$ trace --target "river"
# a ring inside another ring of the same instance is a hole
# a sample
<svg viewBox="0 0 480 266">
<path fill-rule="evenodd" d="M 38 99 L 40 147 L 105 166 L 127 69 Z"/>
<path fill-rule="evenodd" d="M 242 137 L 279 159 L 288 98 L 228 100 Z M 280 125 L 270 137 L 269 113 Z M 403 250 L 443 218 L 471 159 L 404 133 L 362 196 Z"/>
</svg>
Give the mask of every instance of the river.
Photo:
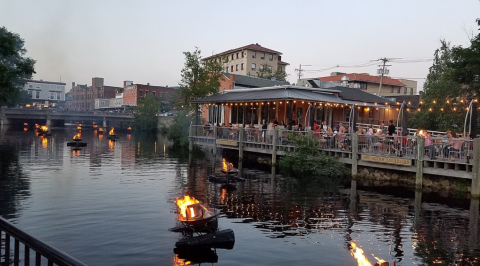
<svg viewBox="0 0 480 266">
<path fill-rule="evenodd" d="M 81 136 L 88 146 L 76 152 L 65 144 L 76 132 L 76 128 L 52 129 L 52 136 L 39 137 L 31 130 L 2 130 L 0 136 L 0 215 L 27 232 L 89 265 L 180 265 L 211 261 L 224 265 L 358 265 L 350 253 L 351 242 L 361 247 L 372 264 L 376 262 L 372 255 L 397 265 L 479 265 L 479 213 L 478 200 L 418 192 L 400 188 L 366 186 L 359 182 L 352 182 L 344 186 L 326 190 L 312 184 L 288 185 L 282 176 L 271 177 L 268 173 L 253 169 L 247 169 L 248 179 L 240 183 L 235 190 L 228 191 L 209 181 L 206 176 L 217 168 L 207 159 L 200 156 L 189 165 L 188 155 L 171 148 L 167 140 L 160 135 L 145 136 L 118 132 L 119 139 L 112 142 L 92 129 L 85 129 Z M 219 221 L 220 229 L 230 228 L 234 231 L 236 240 L 233 249 L 213 250 L 200 259 L 174 253 L 175 244 L 183 235 L 167 230 L 176 225 L 177 207 L 173 201 L 187 193 L 203 202 L 222 204 L 223 208 Z M 264 221 L 272 221 L 293 227 L 277 231 Z"/>
</svg>

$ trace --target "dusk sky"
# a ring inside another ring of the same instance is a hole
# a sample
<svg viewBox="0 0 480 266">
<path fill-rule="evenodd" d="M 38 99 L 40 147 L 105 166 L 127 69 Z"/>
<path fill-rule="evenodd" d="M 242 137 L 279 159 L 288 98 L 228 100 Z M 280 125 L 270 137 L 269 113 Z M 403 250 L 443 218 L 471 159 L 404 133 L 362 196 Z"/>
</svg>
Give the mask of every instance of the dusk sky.
<svg viewBox="0 0 480 266">
<path fill-rule="evenodd" d="M 312 65 L 305 67 L 304 77 L 328 76 L 333 71 L 376 74 L 377 64 L 366 67 L 341 67 L 324 70 L 337 65 L 349 66 L 365 64 L 379 58 L 401 58 L 408 63 L 391 63 L 390 76 L 394 77 L 415 78 L 419 83 L 419 90 L 432 62 L 422 59 L 431 59 L 442 38 L 454 45 L 469 46 L 469 36 L 479 34 L 475 20 L 480 17 L 480 0 L 465 0 L 343 1 L 225 1 L 96 0 L 71 1 L 67 0 L 0 0 L 0 25 L 24 38 L 29 57 L 37 61 L 35 79 L 66 82 L 66 92 L 71 89 L 71 82 L 91 85 L 91 77 L 105 77 L 105 85 L 122 86 L 124 80 L 131 80 L 135 83 L 176 86 L 182 80 L 180 75 L 184 62 L 183 51 L 193 51 L 199 46 L 203 57 L 254 43 L 283 53 L 282 60 L 291 64 L 287 68 L 289 82 L 296 83 L 298 65 Z"/>
</svg>

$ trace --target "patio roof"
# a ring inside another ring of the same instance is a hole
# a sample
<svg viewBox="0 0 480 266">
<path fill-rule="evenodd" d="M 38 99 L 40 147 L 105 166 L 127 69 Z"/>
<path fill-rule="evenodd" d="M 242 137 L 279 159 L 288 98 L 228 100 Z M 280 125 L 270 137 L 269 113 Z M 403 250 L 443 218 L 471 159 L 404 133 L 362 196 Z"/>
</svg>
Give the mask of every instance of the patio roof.
<svg viewBox="0 0 480 266">
<path fill-rule="evenodd" d="M 281 100 L 302 100 L 316 102 L 326 102 L 343 104 L 347 102 L 333 94 L 337 90 L 322 90 L 303 87 L 289 86 L 276 86 L 273 87 L 246 89 L 226 90 L 221 93 L 204 98 L 191 101 L 193 103 L 212 103 L 243 102 L 247 101 L 252 102 L 270 101 Z"/>
<path fill-rule="evenodd" d="M 321 88 L 311 88 L 298 86 L 284 85 L 282 86 L 266 87 L 260 88 L 244 89 L 226 90 L 214 95 L 204 98 L 190 101 L 193 103 L 208 104 L 217 104 L 235 102 L 259 102 L 281 100 L 302 100 L 310 102 L 322 102 L 344 104 L 350 105 L 354 103 L 360 106 L 385 107 L 386 102 L 391 106 L 396 105 L 396 102 L 356 89 L 344 87 L 334 87 L 325 89 Z"/>
</svg>

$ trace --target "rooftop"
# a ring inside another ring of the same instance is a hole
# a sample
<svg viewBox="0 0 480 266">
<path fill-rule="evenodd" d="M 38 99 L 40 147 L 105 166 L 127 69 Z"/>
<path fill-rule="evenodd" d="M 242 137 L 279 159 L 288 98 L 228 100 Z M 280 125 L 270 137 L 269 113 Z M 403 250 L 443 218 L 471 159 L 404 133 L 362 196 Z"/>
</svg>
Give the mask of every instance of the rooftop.
<svg viewBox="0 0 480 266">
<path fill-rule="evenodd" d="M 232 73 L 222 72 L 222 73 L 228 80 L 232 76 L 236 77 L 235 78 L 235 84 L 241 86 L 256 88 L 263 87 L 267 87 L 283 85 L 288 85 L 288 82 L 283 81 L 266 79 L 262 78 L 255 77 L 243 75 L 234 74 Z"/>
<path fill-rule="evenodd" d="M 319 77 L 318 79 L 322 81 L 329 81 L 340 82 L 342 78 L 342 77 L 346 76 L 348 77 L 350 82 L 353 81 L 365 82 L 370 83 L 380 83 L 380 76 L 374 76 L 366 74 L 352 73 L 348 74 L 343 74 L 331 76 L 323 77 Z M 382 84 L 387 85 L 402 86 L 406 86 L 405 84 L 400 81 L 396 79 L 389 78 L 384 76 L 382 82 Z"/>
<path fill-rule="evenodd" d="M 239 51 L 248 50 L 264 52 L 272 53 L 281 55 L 282 53 L 279 52 L 268 48 L 263 47 L 257 43 L 255 44 L 251 44 L 237 48 L 225 51 L 214 55 L 209 57 L 203 58 L 203 60 L 207 60 L 211 58 L 216 56 L 229 54 L 234 53 Z"/>
</svg>

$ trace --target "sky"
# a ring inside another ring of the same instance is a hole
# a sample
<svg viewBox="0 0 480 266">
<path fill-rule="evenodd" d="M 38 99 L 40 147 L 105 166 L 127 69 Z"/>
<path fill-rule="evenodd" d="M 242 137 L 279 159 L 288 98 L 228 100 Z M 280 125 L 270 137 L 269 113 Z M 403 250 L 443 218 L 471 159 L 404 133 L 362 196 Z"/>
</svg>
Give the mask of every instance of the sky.
<svg viewBox="0 0 480 266">
<path fill-rule="evenodd" d="M 107 86 L 123 86 L 123 80 L 130 80 L 135 83 L 165 86 L 177 86 L 181 81 L 181 71 L 184 66 L 184 52 L 200 49 L 203 57 L 254 43 L 283 53 L 282 60 L 290 64 L 287 68 L 287 81 L 296 83 L 300 64 L 304 70 L 302 78 L 326 77 L 333 71 L 376 74 L 377 65 L 372 61 L 381 58 L 402 58 L 390 63 L 390 77 L 417 79 L 420 90 L 431 65 L 434 52 L 440 45 L 440 40 L 445 39 L 453 45 L 469 46 L 469 37 L 479 33 L 475 20 L 480 17 L 480 0 L 425 0 L 379 1 L 375 0 L 327 1 L 320 0 L 308 1 L 249 1 L 224 1 L 208 0 L 204 1 L 122 0 L 0 0 L 0 25 L 20 35 L 25 41 L 27 56 L 36 60 L 36 73 L 33 78 L 38 80 L 66 82 L 66 92 L 71 89 L 71 82 L 91 85 L 91 77 L 103 77 Z M 366 67 L 358 67 L 365 64 L 371 64 Z"/>
</svg>

